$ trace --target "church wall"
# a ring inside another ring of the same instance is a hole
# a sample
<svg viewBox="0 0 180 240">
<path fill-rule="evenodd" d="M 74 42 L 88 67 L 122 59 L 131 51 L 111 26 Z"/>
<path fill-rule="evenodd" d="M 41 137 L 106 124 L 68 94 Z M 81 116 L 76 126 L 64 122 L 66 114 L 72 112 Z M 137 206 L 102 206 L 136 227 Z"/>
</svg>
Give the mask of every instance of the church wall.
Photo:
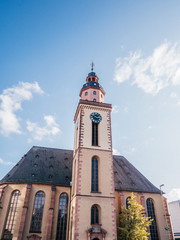
<svg viewBox="0 0 180 240">
<path fill-rule="evenodd" d="M 56 239 L 57 225 L 58 212 L 59 204 L 59 199 L 61 194 L 63 193 L 67 193 L 68 195 L 68 208 L 67 212 L 68 216 L 67 221 L 67 233 L 68 235 L 68 230 L 69 224 L 68 226 L 69 221 L 69 217 L 70 203 L 71 188 L 69 187 L 56 187 L 55 204 L 54 210 L 55 210 L 54 212 L 53 223 L 51 239 Z"/>
<path fill-rule="evenodd" d="M 30 193 L 29 200 L 28 209 L 24 226 L 22 239 L 24 240 L 28 238 L 26 237 L 31 235 L 35 234 L 41 237 L 42 240 L 45 240 L 47 236 L 48 219 L 51 200 L 51 185 L 36 184 L 32 184 L 31 192 Z M 20 197 L 19 205 L 19 209 L 17 217 L 17 220 L 15 224 L 15 228 L 13 236 L 13 240 L 19 239 L 18 238 L 19 230 L 24 202 L 26 191 L 27 184 L 9 184 L 6 188 L 5 192 L 3 196 L 2 202 L 0 210 L 0 217 L 1 221 L 0 226 L 0 236 L 2 236 L 4 227 L 4 223 L 6 218 L 10 200 L 11 194 L 14 190 L 19 190 L 21 194 Z M 41 233 L 30 233 L 30 228 L 34 203 L 35 195 L 38 191 L 43 191 L 45 194 L 45 199 L 41 229 Z M 57 225 L 58 210 L 59 204 L 59 200 L 61 193 L 65 193 L 64 192 L 68 194 L 68 200 L 71 200 L 70 199 L 70 187 L 65 187 L 57 186 L 56 188 L 55 195 L 54 208 L 54 212 L 52 228 L 51 239 L 55 239 L 56 235 Z M 69 201 L 68 202 L 68 214 L 69 212 Z M 68 223 L 69 219 L 67 219 Z"/>
<path fill-rule="evenodd" d="M 93 204 L 97 204 L 99 206 L 100 212 L 100 225 L 101 223 L 103 230 L 104 228 L 107 232 L 105 240 L 113 240 L 114 238 L 112 229 L 114 229 L 114 224 L 115 224 L 112 220 L 110 223 L 109 219 L 113 219 L 114 215 L 114 213 L 111 206 L 112 206 L 114 202 L 114 198 L 105 198 L 93 197 L 93 202 L 92 204 L 92 199 L 88 197 L 78 197 L 78 204 L 80 207 L 78 213 L 78 219 L 74 219 L 74 225 L 76 221 L 78 232 L 78 233 L 81 238 L 76 238 L 80 240 L 82 239 L 85 240 L 87 239 L 87 230 L 92 227 L 91 222 L 91 208 Z"/>
<path fill-rule="evenodd" d="M 164 198 L 160 195 L 162 194 L 152 193 L 145 193 L 139 192 L 141 193 L 135 192 L 134 193 L 135 197 L 136 195 L 136 200 L 140 203 L 142 204 L 140 200 L 141 195 L 143 195 L 145 204 L 146 213 L 147 215 L 146 200 L 149 198 L 153 199 L 155 211 L 156 216 L 156 220 L 158 229 L 158 232 L 160 240 L 169 240 L 168 233 L 169 232 L 164 229 L 165 225 L 166 227 L 165 212 L 162 202 Z M 121 206 L 125 206 L 126 208 L 126 199 L 131 196 L 131 192 L 127 191 L 115 191 L 115 201 L 117 216 L 117 222 L 118 220 L 118 213 L 120 212 Z"/>
<path fill-rule="evenodd" d="M 96 147 L 97 149 L 106 150 L 110 150 L 111 148 L 111 143 L 109 142 L 109 138 L 108 133 L 110 132 L 106 130 L 109 126 L 109 116 L 108 114 L 110 110 L 109 108 L 108 110 L 102 107 L 98 108 L 97 106 L 90 107 L 92 106 L 83 106 L 83 111 L 84 109 L 83 116 L 83 129 L 87 129 L 84 131 L 84 135 L 82 141 L 82 146 L 85 148 L 92 148 L 92 122 L 90 119 L 90 114 L 95 111 L 101 112 L 100 113 L 102 117 L 102 121 L 99 124 L 99 130 L 98 128 L 99 136 L 98 138 L 99 140 L 98 146 L 93 146 L 94 150 Z"/>
<path fill-rule="evenodd" d="M 7 213 L 9 206 L 11 195 L 13 191 L 18 190 L 19 190 L 21 195 L 20 195 L 18 208 L 16 224 L 14 230 L 13 236 L 13 240 L 16 240 L 18 237 L 20 222 L 20 218 L 21 218 L 24 201 L 25 196 L 26 192 L 26 184 L 9 184 L 6 188 L 3 196 L 0 211 L 0 237 L 2 237 L 3 231 L 5 226 L 4 226 L 7 215 Z"/>
<path fill-rule="evenodd" d="M 92 87 L 87 87 L 85 90 L 84 88 L 81 96 L 81 99 L 91 101 L 94 99 L 96 99 L 97 102 L 104 102 L 104 94 L 100 91 L 98 90 L 100 89 L 94 88 L 91 86 Z M 95 90 L 96 94 L 95 96 L 93 92 L 94 92 Z"/>
<path fill-rule="evenodd" d="M 112 182 L 109 180 L 112 178 L 110 169 L 111 163 L 110 165 L 111 157 L 111 152 L 107 151 L 102 151 L 90 149 L 81 149 L 81 155 L 83 160 L 81 164 L 81 169 L 82 167 L 83 171 L 81 171 L 81 179 L 86 179 L 86 181 L 81 181 L 79 184 L 79 193 L 85 195 L 92 195 L 96 193 L 91 193 L 91 169 L 92 159 L 93 155 L 98 157 L 99 173 L 99 195 L 109 196 L 110 195 L 114 196 L 114 190 L 112 187 Z"/>
</svg>

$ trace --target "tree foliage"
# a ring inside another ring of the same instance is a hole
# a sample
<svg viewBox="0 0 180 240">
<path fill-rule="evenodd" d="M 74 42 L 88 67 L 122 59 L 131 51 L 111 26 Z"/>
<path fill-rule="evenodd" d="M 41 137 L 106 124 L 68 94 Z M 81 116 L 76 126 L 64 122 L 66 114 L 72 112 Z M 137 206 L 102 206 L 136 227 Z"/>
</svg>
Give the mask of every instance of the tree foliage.
<svg viewBox="0 0 180 240">
<path fill-rule="evenodd" d="M 144 210 L 143 206 L 136 201 L 136 198 L 132 192 L 130 199 L 129 197 L 128 202 L 128 208 L 123 207 L 121 212 L 119 215 L 119 219 L 118 236 L 118 240 L 148 240 L 149 232 L 148 233 L 148 228 L 153 220 L 148 217 L 145 216 Z"/>
</svg>

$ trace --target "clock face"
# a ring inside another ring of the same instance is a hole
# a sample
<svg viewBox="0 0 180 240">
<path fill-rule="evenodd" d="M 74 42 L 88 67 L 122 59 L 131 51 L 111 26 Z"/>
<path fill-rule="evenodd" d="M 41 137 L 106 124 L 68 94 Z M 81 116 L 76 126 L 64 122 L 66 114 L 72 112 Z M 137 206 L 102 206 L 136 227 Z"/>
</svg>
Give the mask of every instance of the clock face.
<svg viewBox="0 0 180 240">
<path fill-rule="evenodd" d="M 102 120 L 102 116 L 98 113 L 97 112 L 93 112 L 92 114 L 91 112 L 90 118 L 94 123 L 98 123 Z"/>
</svg>

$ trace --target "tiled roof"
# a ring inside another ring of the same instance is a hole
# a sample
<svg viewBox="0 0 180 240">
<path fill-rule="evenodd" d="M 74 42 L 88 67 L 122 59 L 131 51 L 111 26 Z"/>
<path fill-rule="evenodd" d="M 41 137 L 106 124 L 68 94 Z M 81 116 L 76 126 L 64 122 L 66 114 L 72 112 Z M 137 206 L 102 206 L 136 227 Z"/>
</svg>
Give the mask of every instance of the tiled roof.
<svg viewBox="0 0 180 240">
<path fill-rule="evenodd" d="M 65 186 L 69 186 L 72 178 L 72 172 L 73 150 L 54 149 L 56 148 L 37 147 L 35 146 L 30 149 L 28 153 L 23 156 L 22 158 L 12 169 L 0 182 L 0 184 L 9 183 L 34 183 L 56 185 Z M 120 156 L 113 156 L 114 164 L 114 169 L 115 189 L 122 191 L 122 190 L 143 192 L 160 193 L 160 190 L 157 188 L 149 181 L 131 164 L 124 157 Z"/>
<path fill-rule="evenodd" d="M 73 150 L 64 150 L 51 148 L 39 147 L 32 147 L 22 158 L 14 167 L 0 182 L 5 183 L 35 183 L 59 185 L 68 186 L 70 185 L 72 170 L 72 166 Z"/>
<path fill-rule="evenodd" d="M 113 156 L 114 168 L 115 190 L 122 190 L 139 192 L 143 192 L 160 193 L 160 190 L 156 187 L 145 177 L 125 158 L 122 156 L 115 156 L 117 155 Z"/>
</svg>

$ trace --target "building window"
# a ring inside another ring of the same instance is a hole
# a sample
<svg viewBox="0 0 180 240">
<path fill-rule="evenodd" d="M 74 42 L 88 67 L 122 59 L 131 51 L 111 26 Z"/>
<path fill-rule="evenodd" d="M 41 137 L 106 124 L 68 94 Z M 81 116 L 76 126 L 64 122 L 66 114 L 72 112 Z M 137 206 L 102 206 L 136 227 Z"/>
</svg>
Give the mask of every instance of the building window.
<svg viewBox="0 0 180 240">
<path fill-rule="evenodd" d="M 98 190 L 98 159 L 95 157 L 93 157 L 92 160 L 92 171 L 91 175 L 92 174 L 91 189 L 92 192 L 98 192 L 99 188 Z"/>
<path fill-rule="evenodd" d="M 31 224 L 30 228 L 30 232 L 41 232 L 41 228 L 43 213 L 44 204 L 45 200 L 45 194 L 41 191 L 40 191 L 36 193 L 35 198 L 33 210 Z"/>
<path fill-rule="evenodd" d="M 148 218 L 149 216 L 152 220 L 153 218 L 153 220 L 150 226 L 149 225 L 151 240 L 159 240 L 157 226 L 156 222 L 156 218 L 155 213 L 153 200 L 150 198 L 148 198 L 146 202 L 147 208 Z"/>
<path fill-rule="evenodd" d="M 99 224 L 99 210 L 97 205 L 93 205 L 91 208 L 91 224 Z"/>
<path fill-rule="evenodd" d="M 66 240 L 66 236 L 67 222 L 67 216 L 68 200 L 68 195 L 66 193 L 62 193 L 60 197 L 59 203 L 58 216 L 57 229 L 57 233 L 56 240 Z"/>
<path fill-rule="evenodd" d="M 127 210 L 130 204 L 129 203 L 129 201 L 131 197 L 127 197 L 126 200 L 126 208 Z"/>
<path fill-rule="evenodd" d="M 88 78 L 88 82 L 92 81 L 91 80 L 91 78 Z"/>
<path fill-rule="evenodd" d="M 93 102 L 96 102 L 96 99 L 93 99 Z"/>
<path fill-rule="evenodd" d="M 94 146 L 98 146 L 98 123 L 96 123 L 92 122 L 92 145 Z"/>
<path fill-rule="evenodd" d="M 88 94 L 88 92 L 85 92 L 85 96 L 89 95 Z"/>
<path fill-rule="evenodd" d="M 92 81 L 95 82 L 95 78 L 93 76 Z"/>
<path fill-rule="evenodd" d="M 96 91 L 93 91 L 93 95 L 96 95 Z"/>
<path fill-rule="evenodd" d="M 10 201 L 9 206 L 7 217 L 5 225 L 5 227 L 2 239 L 7 239 L 9 240 L 13 239 L 13 234 L 16 222 L 18 219 L 17 220 L 18 207 L 19 203 L 20 191 L 16 190 L 12 193 Z"/>
</svg>

